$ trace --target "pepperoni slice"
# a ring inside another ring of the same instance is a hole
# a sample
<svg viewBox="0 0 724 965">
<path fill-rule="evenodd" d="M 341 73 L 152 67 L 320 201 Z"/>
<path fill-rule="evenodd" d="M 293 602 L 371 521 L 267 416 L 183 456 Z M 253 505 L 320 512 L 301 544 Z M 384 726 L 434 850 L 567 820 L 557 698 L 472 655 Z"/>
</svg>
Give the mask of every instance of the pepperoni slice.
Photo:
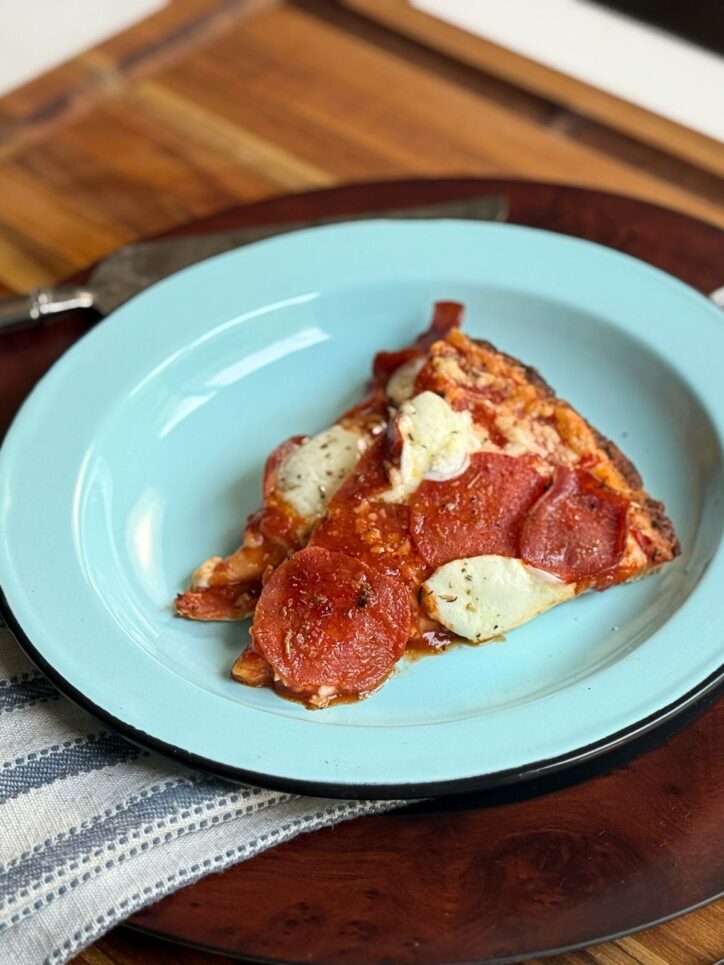
<svg viewBox="0 0 724 965">
<path fill-rule="evenodd" d="M 527 513 L 545 491 L 547 482 L 527 456 L 515 457 L 493 452 L 474 453 L 466 473 L 446 482 L 425 481 L 420 485 L 411 502 L 410 529 L 415 546 L 426 562 L 434 568 L 455 559 L 488 554 L 518 557 L 520 532 Z"/>
<path fill-rule="evenodd" d="M 310 703 L 321 705 L 336 695 L 363 695 L 377 688 L 387 677 L 402 654 L 411 629 L 411 611 L 408 589 L 401 582 L 382 575 L 363 562 L 346 555 L 316 547 L 308 547 L 293 556 L 274 572 L 263 591 L 257 607 L 252 633 L 255 649 L 267 659 L 284 686 L 307 697 Z"/>
<path fill-rule="evenodd" d="M 521 534 L 521 557 L 532 565 L 552 573 L 567 582 L 578 582 L 603 576 L 620 562 L 626 546 L 629 500 L 602 484 L 590 473 L 584 470 L 559 467 L 556 472 L 553 485 L 528 515 Z"/>
</svg>

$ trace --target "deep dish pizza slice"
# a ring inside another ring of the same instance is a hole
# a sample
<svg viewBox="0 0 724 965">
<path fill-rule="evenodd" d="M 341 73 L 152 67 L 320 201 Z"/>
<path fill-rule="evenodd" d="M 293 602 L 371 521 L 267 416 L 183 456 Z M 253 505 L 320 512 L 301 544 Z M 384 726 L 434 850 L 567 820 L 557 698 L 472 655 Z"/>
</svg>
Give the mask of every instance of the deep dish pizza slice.
<svg viewBox="0 0 724 965">
<path fill-rule="evenodd" d="M 244 609 L 255 607 L 251 646 L 235 665 L 235 677 L 248 684 L 270 684 L 318 708 L 345 696 L 366 696 L 385 681 L 407 647 L 424 640 L 436 647 L 458 638 L 478 642 L 495 638 L 548 609 L 589 589 L 599 590 L 646 574 L 676 556 L 679 546 L 662 506 L 644 493 L 639 475 L 628 460 L 544 383 L 538 374 L 485 342 L 473 342 L 458 330 L 460 311 L 447 302 L 437 308 L 433 330 L 402 354 L 377 356 L 372 389 L 363 404 L 338 423 L 344 431 L 357 433 L 356 451 L 314 512 L 284 545 L 277 530 L 267 527 L 258 546 L 281 547 L 263 555 L 257 567 L 253 592 L 244 588 Z M 264 513 L 274 510 L 280 487 L 279 457 L 266 472 Z M 189 616 L 188 601 L 211 596 L 222 563 L 211 563 L 211 583 L 179 598 L 179 611 Z M 317 479 L 319 451 L 315 467 L 303 470 L 302 477 Z M 262 527 L 251 517 L 251 532 Z"/>
</svg>

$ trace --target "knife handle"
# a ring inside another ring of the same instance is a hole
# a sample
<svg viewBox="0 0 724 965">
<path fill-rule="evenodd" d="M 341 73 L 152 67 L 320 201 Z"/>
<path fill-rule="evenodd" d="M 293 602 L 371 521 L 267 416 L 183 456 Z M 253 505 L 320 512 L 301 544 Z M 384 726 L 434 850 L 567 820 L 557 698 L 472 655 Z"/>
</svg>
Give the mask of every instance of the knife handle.
<svg viewBox="0 0 724 965">
<path fill-rule="evenodd" d="M 94 301 L 93 293 L 82 287 L 69 285 L 52 288 L 34 290 L 28 294 L 0 300 L 0 332 L 18 331 L 25 328 L 34 327 L 48 316 L 74 309 L 83 309 L 92 308 Z"/>
</svg>

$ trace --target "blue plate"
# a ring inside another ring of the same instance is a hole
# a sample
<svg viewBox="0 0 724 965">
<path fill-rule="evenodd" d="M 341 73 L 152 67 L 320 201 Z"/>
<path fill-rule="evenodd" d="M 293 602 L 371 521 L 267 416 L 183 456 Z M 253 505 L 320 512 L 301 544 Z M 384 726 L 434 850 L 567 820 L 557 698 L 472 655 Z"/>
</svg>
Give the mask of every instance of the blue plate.
<svg viewBox="0 0 724 965">
<path fill-rule="evenodd" d="M 702 295 L 639 261 L 582 241 L 517 226 L 438 222 L 371 222 L 299 232 L 218 257 L 176 275 L 133 299 L 82 339 L 46 376 L 23 406 L 0 452 L 0 580 L 10 621 L 35 660 L 72 695 L 139 741 L 166 750 L 214 772 L 277 787 L 341 796 L 421 796 L 501 783 L 582 760 L 656 725 L 716 686 L 724 671 L 724 555 L 719 547 L 723 526 L 724 318 Z M 229 668 L 248 638 L 245 624 L 193 624 L 175 617 L 171 601 L 200 559 L 235 547 L 245 517 L 259 502 L 261 466 L 268 451 L 289 434 L 317 432 L 358 397 L 375 350 L 401 346 L 426 325 L 434 299 L 459 299 L 468 305 L 466 330 L 537 366 L 552 384 L 635 461 L 652 495 L 664 500 L 683 544 L 682 558 L 650 580 L 575 599 L 509 634 L 508 640 L 476 648 L 461 645 L 442 655 L 402 664 L 385 688 L 364 702 L 311 712 L 270 692 L 242 687 L 229 679 Z"/>
</svg>

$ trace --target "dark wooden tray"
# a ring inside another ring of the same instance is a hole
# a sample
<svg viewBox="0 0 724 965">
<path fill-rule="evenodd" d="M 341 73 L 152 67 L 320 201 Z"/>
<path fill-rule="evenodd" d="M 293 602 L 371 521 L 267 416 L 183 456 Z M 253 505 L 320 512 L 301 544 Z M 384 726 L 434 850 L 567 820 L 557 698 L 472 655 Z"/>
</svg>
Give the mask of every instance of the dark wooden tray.
<svg viewBox="0 0 724 965">
<path fill-rule="evenodd" d="M 352 965 L 513 961 L 595 941 L 646 926 L 724 894 L 724 701 L 712 697 L 666 727 L 592 764 L 540 781 L 437 803 L 418 804 L 398 813 L 362 819 L 297 839 L 178 892 L 131 918 L 132 925 L 153 934 L 256 960 Z M 640 257 L 706 292 L 724 284 L 724 233 L 709 225 L 638 201 L 586 190 L 522 182 L 462 179 L 357 185 L 266 201 L 220 214 L 173 233 L 266 223 L 469 196 L 487 189 L 507 193 L 512 221 L 588 238 Z M 76 316 L 41 332 L 24 333 L 0 339 L 0 432 L 37 378 L 88 325 Z"/>
</svg>

